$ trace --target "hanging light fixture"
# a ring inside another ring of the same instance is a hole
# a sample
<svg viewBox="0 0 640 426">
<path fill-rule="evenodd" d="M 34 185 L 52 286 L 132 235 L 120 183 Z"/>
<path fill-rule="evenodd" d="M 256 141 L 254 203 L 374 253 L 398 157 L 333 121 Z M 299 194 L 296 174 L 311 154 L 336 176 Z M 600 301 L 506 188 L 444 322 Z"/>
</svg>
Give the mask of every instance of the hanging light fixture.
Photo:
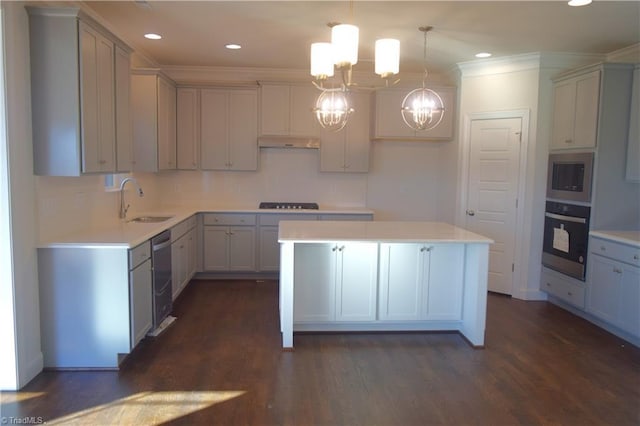
<svg viewBox="0 0 640 426">
<path fill-rule="evenodd" d="M 313 84 L 322 92 L 317 99 L 316 106 L 313 110 L 322 127 L 338 131 L 344 127 L 350 115 L 355 110 L 350 106 L 349 97 L 349 87 L 356 85 L 352 81 L 352 68 L 358 61 L 359 28 L 351 24 L 329 23 L 327 24 L 331 29 L 331 43 L 312 43 L 311 48 L 311 74 L 314 78 Z M 375 72 L 385 79 L 387 86 L 392 77 L 399 72 L 399 41 L 392 39 L 383 39 L 376 42 L 375 59 Z M 324 84 L 326 80 L 334 75 L 334 67 L 339 70 L 341 80 L 338 87 L 325 88 Z M 353 0 L 350 0 L 350 11 L 351 21 L 353 18 Z"/>
<path fill-rule="evenodd" d="M 354 110 L 350 105 L 349 92 L 345 90 L 340 90 L 324 89 L 318 98 L 314 110 L 316 118 L 323 128 L 336 131 L 341 130 L 346 124 L 350 115 Z"/>
<path fill-rule="evenodd" d="M 442 121 L 445 111 L 444 105 L 440 96 L 433 90 L 426 88 L 426 79 L 428 74 L 426 63 L 427 34 L 434 27 L 428 26 L 419 27 L 419 31 L 424 32 L 424 47 L 423 52 L 424 74 L 422 82 L 422 87 L 414 90 L 407 94 L 402 103 L 401 111 L 404 122 L 413 129 L 421 131 L 433 129 Z"/>
</svg>

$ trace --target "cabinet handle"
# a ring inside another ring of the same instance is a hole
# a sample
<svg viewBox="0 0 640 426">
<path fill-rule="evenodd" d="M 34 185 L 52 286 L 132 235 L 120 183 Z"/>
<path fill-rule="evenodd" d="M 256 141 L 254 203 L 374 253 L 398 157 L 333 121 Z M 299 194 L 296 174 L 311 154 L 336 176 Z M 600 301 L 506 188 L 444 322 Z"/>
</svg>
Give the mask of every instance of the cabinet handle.
<svg viewBox="0 0 640 426">
<path fill-rule="evenodd" d="M 335 252 L 337 250 L 337 246 L 335 246 L 332 248 L 332 252 Z"/>
<path fill-rule="evenodd" d="M 422 252 L 429 252 L 434 248 L 431 246 L 427 247 L 423 247 L 419 250 Z"/>
<path fill-rule="evenodd" d="M 547 287 L 551 287 L 551 284 L 548 282 L 546 283 Z"/>
<path fill-rule="evenodd" d="M 568 293 L 567 291 L 567 295 L 569 296 L 572 296 L 573 294 L 573 293 L 569 291 Z"/>
<path fill-rule="evenodd" d="M 106 162 L 106 160 L 99 160 L 99 164 L 105 164 Z"/>
<path fill-rule="evenodd" d="M 619 268 L 614 267 L 613 270 L 613 272 L 620 274 L 622 273 L 622 270 Z"/>
<path fill-rule="evenodd" d="M 572 140 L 571 139 L 567 139 L 564 141 L 567 145 L 568 144 L 572 143 Z"/>
<path fill-rule="evenodd" d="M 345 248 L 345 247 L 344 245 L 340 247 L 339 246 L 338 251 L 342 252 Z"/>
<path fill-rule="evenodd" d="M 639 255 L 637 254 L 635 254 L 633 258 L 635 260 L 639 260 Z"/>
<path fill-rule="evenodd" d="M 606 247 L 605 246 L 601 246 L 600 249 L 602 251 L 606 251 Z"/>
</svg>

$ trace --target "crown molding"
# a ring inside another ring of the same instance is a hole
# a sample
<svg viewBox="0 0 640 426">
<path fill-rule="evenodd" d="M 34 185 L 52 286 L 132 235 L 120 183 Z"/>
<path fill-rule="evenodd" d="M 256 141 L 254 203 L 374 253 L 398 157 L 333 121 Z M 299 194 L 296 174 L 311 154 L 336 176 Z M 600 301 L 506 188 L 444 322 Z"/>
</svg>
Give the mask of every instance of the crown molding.
<svg viewBox="0 0 640 426">
<path fill-rule="evenodd" d="M 538 70 L 542 68 L 549 69 L 564 70 L 604 61 L 606 55 L 598 54 L 589 54 L 565 52 L 534 52 L 530 53 L 510 56 L 464 62 L 457 64 L 461 77 L 469 77 L 507 73 L 531 70 Z"/>
<path fill-rule="evenodd" d="M 612 52 L 611 52 L 606 55 L 606 62 L 621 62 L 636 63 L 640 63 L 640 42 Z"/>
</svg>

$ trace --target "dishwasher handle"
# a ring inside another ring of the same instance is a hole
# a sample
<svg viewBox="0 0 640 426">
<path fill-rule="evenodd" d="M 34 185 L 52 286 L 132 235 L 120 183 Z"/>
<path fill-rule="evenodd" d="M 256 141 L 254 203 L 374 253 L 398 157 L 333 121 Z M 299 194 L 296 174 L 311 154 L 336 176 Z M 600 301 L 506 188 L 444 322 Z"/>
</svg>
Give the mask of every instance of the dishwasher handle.
<svg viewBox="0 0 640 426">
<path fill-rule="evenodd" d="M 169 239 L 153 245 L 152 249 L 154 252 L 157 251 L 161 250 L 171 245 L 171 240 Z"/>
<path fill-rule="evenodd" d="M 152 239 L 152 248 L 153 252 L 161 250 L 171 245 L 171 235 L 168 231 L 165 235 L 162 234 Z"/>
</svg>

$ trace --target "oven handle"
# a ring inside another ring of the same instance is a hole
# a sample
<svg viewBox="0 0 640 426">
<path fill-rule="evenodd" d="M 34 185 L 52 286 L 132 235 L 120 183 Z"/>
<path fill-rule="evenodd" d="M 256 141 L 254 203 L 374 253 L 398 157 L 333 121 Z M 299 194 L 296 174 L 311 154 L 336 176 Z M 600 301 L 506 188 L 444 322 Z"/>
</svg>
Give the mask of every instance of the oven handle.
<svg viewBox="0 0 640 426">
<path fill-rule="evenodd" d="M 553 213 L 545 212 L 545 216 L 551 218 L 565 221 L 578 223 L 585 224 L 586 224 L 586 219 L 584 218 L 575 217 L 562 215 Z"/>
</svg>

